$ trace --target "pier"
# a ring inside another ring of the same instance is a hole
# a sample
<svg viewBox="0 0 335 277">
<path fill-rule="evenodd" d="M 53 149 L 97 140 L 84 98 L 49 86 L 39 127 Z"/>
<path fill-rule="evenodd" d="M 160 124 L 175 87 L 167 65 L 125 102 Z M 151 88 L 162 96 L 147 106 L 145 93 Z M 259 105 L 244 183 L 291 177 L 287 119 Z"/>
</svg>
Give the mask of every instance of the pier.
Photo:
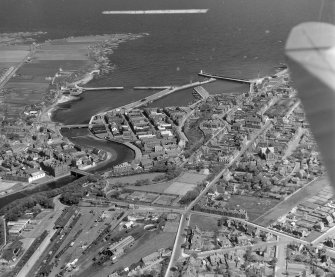
<svg viewBox="0 0 335 277">
<path fill-rule="evenodd" d="M 158 99 L 168 95 L 175 92 L 189 88 L 191 88 L 199 86 L 216 81 L 215 77 L 205 81 L 200 82 L 200 81 L 176 87 L 170 87 L 147 97 L 134 102 L 120 107 L 117 109 L 131 110 L 129 109 L 137 108 L 141 106 L 144 106 Z M 103 112 L 105 113 L 99 115 L 104 115 L 109 112 Z"/>
<path fill-rule="evenodd" d="M 196 14 L 207 13 L 208 11 L 208 9 L 180 9 L 176 10 L 131 10 L 111 11 L 103 11 L 102 14 L 107 15 L 123 15 L 127 14 L 128 15 L 130 14 L 135 15 L 154 14 Z"/>
<path fill-rule="evenodd" d="M 132 88 L 135 90 L 159 90 L 170 89 L 174 87 L 172 86 L 153 86 L 149 87 L 145 86 L 139 86 Z"/>
<path fill-rule="evenodd" d="M 83 90 L 81 91 L 91 91 L 106 90 L 124 90 L 124 87 L 81 87 L 79 88 Z"/>
<path fill-rule="evenodd" d="M 241 83 L 249 84 L 252 82 L 249 80 L 241 79 L 229 77 L 216 75 L 203 72 L 204 71 L 200 71 L 200 73 L 198 73 L 198 75 L 203 77 L 210 78 L 218 79 L 228 81 L 236 82 Z"/>
</svg>

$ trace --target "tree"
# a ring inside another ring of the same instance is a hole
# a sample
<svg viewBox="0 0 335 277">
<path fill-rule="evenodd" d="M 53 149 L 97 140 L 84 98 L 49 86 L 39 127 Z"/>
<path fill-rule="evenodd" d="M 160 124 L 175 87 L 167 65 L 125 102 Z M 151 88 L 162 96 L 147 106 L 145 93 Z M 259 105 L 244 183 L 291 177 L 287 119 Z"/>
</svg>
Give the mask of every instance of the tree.
<svg viewBox="0 0 335 277">
<path fill-rule="evenodd" d="M 252 251 L 251 247 L 248 247 L 246 250 L 244 257 L 246 261 L 250 262 L 252 259 Z"/>
<path fill-rule="evenodd" d="M 270 261 L 270 265 L 274 267 L 277 263 L 278 261 L 279 260 L 275 257 Z"/>
<path fill-rule="evenodd" d="M 320 268 L 316 268 L 316 270 L 314 272 L 316 276 L 316 277 L 320 277 L 324 276 L 324 271 L 321 269 Z"/>
</svg>

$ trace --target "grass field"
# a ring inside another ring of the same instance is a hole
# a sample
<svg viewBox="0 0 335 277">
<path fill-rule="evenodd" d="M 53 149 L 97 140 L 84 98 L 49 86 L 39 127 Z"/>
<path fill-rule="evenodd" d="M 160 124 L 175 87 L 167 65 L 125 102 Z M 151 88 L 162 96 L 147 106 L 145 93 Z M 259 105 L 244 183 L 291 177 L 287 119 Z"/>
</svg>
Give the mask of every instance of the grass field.
<svg viewBox="0 0 335 277">
<path fill-rule="evenodd" d="M 0 62 L 4 62 L 6 63 L 11 62 L 18 63 L 22 61 L 28 54 L 30 52 L 23 50 L 1 50 L 1 47 L 0 49 Z"/>
<path fill-rule="evenodd" d="M 193 189 L 196 185 L 202 182 L 206 177 L 206 175 L 196 173 L 186 172 L 172 181 L 155 184 L 143 186 L 130 186 L 126 188 L 128 188 L 140 191 L 154 192 L 159 193 L 163 193 L 179 195 L 185 195 L 188 191 Z M 115 178 L 109 179 L 114 183 L 118 181 L 123 182 L 129 182 L 133 180 L 133 184 L 139 179 L 147 179 L 149 178 L 144 176 L 148 175 L 151 180 L 158 175 L 162 175 L 162 173 L 154 173 L 152 174 L 146 174 L 134 176 Z"/>
<path fill-rule="evenodd" d="M 9 182 L 5 181 L 0 181 L 0 191 L 7 190 L 11 188 L 16 184 L 17 184 L 17 182 L 13 182 L 7 181 Z"/>
<path fill-rule="evenodd" d="M 208 231 L 217 231 L 218 229 L 218 219 L 216 218 L 206 216 L 202 215 L 193 214 L 190 218 L 190 222 L 189 226 L 192 227 L 198 226 L 201 230 Z"/>
<path fill-rule="evenodd" d="M 165 182 L 161 183 L 149 185 L 141 186 L 128 186 L 127 188 L 139 191 L 154 192 L 159 193 L 163 193 L 170 184 L 171 183 Z"/>
<path fill-rule="evenodd" d="M 177 178 L 178 182 L 194 184 L 198 184 L 205 180 L 207 176 L 202 174 L 190 172 L 185 172 L 185 173 L 181 175 L 181 176 Z"/>
<path fill-rule="evenodd" d="M 236 208 L 238 209 L 242 209 L 246 210 L 250 221 L 251 221 L 257 218 L 279 203 L 279 201 L 274 199 L 267 199 L 255 197 L 243 196 L 238 196 L 233 195 L 229 200 L 226 206 L 227 207 L 232 209 Z"/>
<path fill-rule="evenodd" d="M 153 203 L 160 205 L 171 205 L 172 203 L 176 198 L 175 196 L 162 195 Z"/>
<path fill-rule="evenodd" d="M 111 184 L 115 184 L 119 182 L 122 183 L 126 183 L 133 184 L 137 182 L 135 181 L 149 179 L 152 181 L 155 177 L 164 175 L 164 173 L 148 173 L 146 174 L 141 174 L 129 176 L 119 177 L 115 177 L 107 179 L 110 185 Z M 138 186 L 137 188 L 139 188 Z"/>
<path fill-rule="evenodd" d="M 174 182 L 166 189 L 165 189 L 164 193 L 174 194 L 179 195 L 184 195 L 190 190 L 194 189 L 197 186 L 194 184 L 178 182 Z"/>
<path fill-rule="evenodd" d="M 267 226 L 275 221 L 281 216 L 288 213 L 291 209 L 309 198 L 310 198 L 317 194 L 325 187 L 329 185 L 329 181 L 327 176 L 321 176 L 316 180 L 310 183 L 295 193 L 290 197 L 280 203 L 259 218 L 252 220 L 255 223 L 263 226 Z"/>
</svg>

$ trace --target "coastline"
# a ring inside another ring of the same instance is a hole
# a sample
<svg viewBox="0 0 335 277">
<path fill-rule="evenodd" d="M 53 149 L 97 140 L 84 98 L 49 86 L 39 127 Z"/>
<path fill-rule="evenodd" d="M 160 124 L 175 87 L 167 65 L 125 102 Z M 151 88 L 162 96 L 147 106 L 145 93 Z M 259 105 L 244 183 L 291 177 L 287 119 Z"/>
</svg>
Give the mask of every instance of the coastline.
<svg viewBox="0 0 335 277">
<path fill-rule="evenodd" d="M 69 95 L 64 95 L 59 91 L 58 91 L 54 101 L 52 104 L 47 107 L 46 108 L 45 106 L 46 110 L 42 111 L 40 117 L 40 121 L 53 123 L 57 123 L 52 121 L 52 114 L 58 109 L 58 105 L 61 104 L 69 102 L 78 99 L 77 96 Z M 86 85 L 87 84 L 94 79 L 94 74 L 97 70 L 92 70 L 92 71 L 85 73 L 83 77 L 76 81 L 72 83 L 71 84 L 71 85 L 78 86 L 78 84 L 82 85 Z"/>
</svg>

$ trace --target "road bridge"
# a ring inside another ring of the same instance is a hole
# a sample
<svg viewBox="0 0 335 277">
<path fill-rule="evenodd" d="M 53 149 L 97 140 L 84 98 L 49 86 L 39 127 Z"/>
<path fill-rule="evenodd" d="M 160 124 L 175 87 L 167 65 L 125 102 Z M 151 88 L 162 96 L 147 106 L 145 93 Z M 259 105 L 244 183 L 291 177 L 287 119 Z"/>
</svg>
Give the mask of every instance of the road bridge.
<svg viewBox="0 0 335 277">
<path fill-rule="evenodd" d="M 213 74 L 207 73 L 200 71 L 201 72 L 197 74 L 202 77 L 211 78 L 223 80 L 235 82 L 243 83 L 248 84 L 249 84 L 253 81 L 242 79 L 236 78 L 224 76 L 221 76 Z"/>
<path fill-rule="evenodd" d="M 68 129 L 73 128 L 88 128 L 89 126 L 89 124 L 74 124 L 72 125 L 61 125 L 60 128 L 70 128 Z"/>
<path fill-rule="evenodd" d="M 78 169 L 72 169 L 70 170 L 71 174 L 71 175 L 78 176 L 94 176 L 94 174 Z"/>
</svg>

